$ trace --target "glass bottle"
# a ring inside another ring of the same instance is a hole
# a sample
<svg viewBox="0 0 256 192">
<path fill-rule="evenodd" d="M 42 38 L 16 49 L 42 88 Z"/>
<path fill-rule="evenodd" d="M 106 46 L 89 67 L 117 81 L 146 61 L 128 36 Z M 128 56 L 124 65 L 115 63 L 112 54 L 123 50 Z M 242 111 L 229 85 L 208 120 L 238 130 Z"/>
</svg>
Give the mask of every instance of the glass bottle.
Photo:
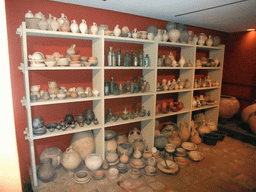
<svg viewBox="0 0 256 192">
<path fill-rule="evenodd" d="M 116 62 L 117 66 L 121 66 L 122 64 L 122 58 L 121 49 L 118 49 L 117 52 Z"/>
<path fill-rule="evenodd" d="M 116 56 L 116 52 L 114 51 L 112 51 L 112 66 L 116 66 L 116 61 L 117 63 Z"/>
<path fill-rule="evenodd" d="M 150 65 L 150 59 L 148 54 L 146 54 L 144 62 L 144 66 L 147 67 L 151 66 Z"/>
<path fill-rule="evenodd" d="M 127 81 L 127 87 L 126 85 L 127 92 L 131 92 L 131 86 L 129 85 L 129 81 Z"/>
<path fill-rule="evenodd" d="M 113 47 L 109 47 L 108 56 L 108 66 L 113 66 L 113 62 L 112 57 Z"/>
<path fill-rule="evenodd" d="M 139 50 L 139 56 L 138 61 L 138 65 L 142 67 L 143 65 L 144 67 L 144 61 L 145 59 L 143 54 L 143 50 Z"/>
<path fill-rule="evenodd" d="M 128 51 L 127 49 L 126 54 L 124 58 L 124 66 L 127 66 L 125 67 L 130 66 L 131 66 L 131 60 L 129 50 Z"/>
<path fill-rule="evenodd" d="M 111 77 L 110 90 L 110 94 L 113 94 L 114 92 L 114 77 Z"/>
<path fill-rule="evenodd" d="M 131 58 L 133 58 L 132 62 L 132 66 L 133 66 L 137 67 L 138 65 L 138 59 L 137 52 L 135 51 L 133 51 L 133 57 Z"/>
</svg>

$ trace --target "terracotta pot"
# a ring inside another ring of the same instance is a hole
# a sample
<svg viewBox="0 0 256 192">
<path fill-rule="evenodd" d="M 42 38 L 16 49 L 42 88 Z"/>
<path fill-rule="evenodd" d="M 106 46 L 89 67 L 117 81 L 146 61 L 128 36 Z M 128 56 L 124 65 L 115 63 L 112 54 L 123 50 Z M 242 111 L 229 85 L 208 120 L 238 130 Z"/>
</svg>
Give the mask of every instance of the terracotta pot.
<svg viewBox="0 0 256 192">
<path fill-rule="evenodd" d="M 83 160 L 85 160 L 87 156 L 93 153 L 95 148 L 94 139 L 91 131 L 85 131 L 83 132 L 75 133 L 72 138 L 71 141 L 71 145 L 81 156 Z"/>
<path fill-rule="evenodd" d="M 243 110 L 241 114 L 242 118 L 243 121 L 247 123 L 248 123 L 249 119 L 256 110 L 256 101 L 253 101 L 255 102 L 251 105 L 250 105 Z"/>
<path fill-rule="evenodd" d="M 236 114 L 238 113 L 240 106 L 240 104 L 238 100 L 234 97 L 230 96 L 226 96 L 222 95 L 220 100 L 219 115 L 222 118 L 226 119 L 231 118 Z"/>
<path fill-rule="evenodd" d="M 61 165 L 68 171 L 74 171 L 77 167 L 78 169 L 78 167 L 82 161 L 82 159 L 80 155 L 74 148 L 75 147 L 70 146 L 70 147 L 66 149 L 66 150 L 63 154 L 61 158 Z"/>
<path fill-rule="evenodd" d="M 188 140 L 190 136 L 190 132 L 188 128 L 187 129 L 187 124 L 184 122 L 180 122 L 179 132 L 178 130 L 178 132 L 183 143 L 184 142 Z"/>
<path fill-rule="evenodd" d="M 37 171 L 37 175 L 40 180 L 44 182 L 48 182 L 52 181 L 52 180 L 56 174 L 56 172 L 54 166 L 52 164 L 52 159 L 50 158 L 45 159 L 41 160 L 41 164 L 38 169 Z"/>
</svg>

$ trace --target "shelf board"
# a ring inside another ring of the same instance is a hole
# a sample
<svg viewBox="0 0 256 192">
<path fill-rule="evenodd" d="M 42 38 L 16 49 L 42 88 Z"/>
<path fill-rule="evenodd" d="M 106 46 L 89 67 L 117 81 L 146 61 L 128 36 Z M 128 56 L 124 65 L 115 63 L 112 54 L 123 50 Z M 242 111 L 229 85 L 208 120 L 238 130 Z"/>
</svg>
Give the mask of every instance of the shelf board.
<svg viewBox="0 0 256 192">
<path fill-rule="evenodd" d="M 120 119 L 115 122 L 108 122 L 103 126 L 106 127 L 110 127 L 120 125 L 132 123 L 144 121 L 151 120 L 154 118 L 151 116 L 146 116 L 144 117 L 138 117 L 134 119 L 130 119 L 124 120 L 120 118 Z"/>
<path fill-rule="evenodd" d="M 195 67 L 195 69 L 201 69 L 199 70 L 204 69 L 217 70 L 221 70 L 223 68 L 221 67 Z"/>
<path fill-rule="evenodd" d="M 73 67 L 68 66 L 64 67 L 28 67 L 28 70 L 88 70 L 97 69 L 101 69 L 101 67 Z"/>
<path fill-rule="evenodd" d="M 121 98 L 132 97 L 143 96 L 154 95 L 154 93 L 150 92 L 146 92 L 144 93 L 140 92 L 138 93 L 134 93 L 130 94 L 132 93 L 127 93 L 119 95 L 112 95 L 104 96 L 104 99 L 112 99 Z"/>
<path fill-rule="evenodd" d="M 36 29 L 26 29 L 26 35 L 29 36 L 49 37 L 60 38 L 80 39 L 89 40 L 99 39 L 103 37 L 100 35 L 87 34 L 75 33 L 70 32 L 52 31 Z M 17 30 L 17 34 L 20 34 L 20 32 L 21 31 Z"/>
<path fill-rule="evenodd" d="M 180 90 L 175 90 L 161 91 L 156 92 L 156 94 L 166 94 L 175 93 L 184 92 L 188 92 L 192 90 L 193 89 L 178 89 Z"/>
<path fill-rule="evenodd" d="M 82 98 L 78 98 L 72 99 L 74 98 L 57 99 L 52 100 L 52 99 L 46 101 L 42 101 L 32 102 L 30 103 L 32 107 L 33 106 L 47 105 L 54 104 L 71 103 L 75 102 L 90 101 L 96 100 L 100 100 L 103 98 L 99 96 L 97 97 L 90 97 Z"/>
<path fill-rule="evenodd" d="M 195 45 L 193 44 L 177 43 L 169 42 L 158 42 L 158 46 L 162 46 L 175 47 L 195 47 Z"/>
<path fill-rule="evenodd" d="M 196 107 L 191 110 L 193 111 L 199 111 L 200 110 L 214 108 L 219 106 L 217 105 L 205 105 L 207 106 L 200 107 Z"/>
<path fill-rule="evenodd" d="M 156 42 L 152 40 L 137 39 L 125 37 L 121 37 L 109 36 L 104 36 L 104 40 L 106 41 L 115 42 L 127 43 L 142 44 L 152 44 Z"/>
<path fill-rule="evenodd" d="M 56 129 L 52 132 L 51 133 L 48 129 L 47 131 L 48 132 L 43 135 L 33 135 L 33 140 L 41 139 L 46 138 L 58 136 L 63 135 L 75 133 L 85 131 L 99 129 L 103 128 L 102 127 L 102 125 L 94 125 L 92 122 L 91 125 L 85 125 L 82 127 L 81 128 L 78 124 L 75 129 L 68 128 L 68 129 L 64 131 L 62 130 L 58 130 Z"/>
<path fill-rule="evenodd" d="M 176 69 L 182 69 L 186 70 L 190 69 L 194 69 L 194 67 L 157 67 L 157 69 L 173 69 L 171 70 Z"/>
<path fill-rule="evenodd" d="M 217 86 L 214 86 L 216 87 L 209 87 L 195 88 L 193 89 L 194 91 L 199 90 L 206 90 L 215 89 L 219 89 L 221 87 Z"/>
<path fill-rule="evenodd" d="M 223 47 L 207 46 L 202 45 L 204 46 L 199 45 L 196 45 L 197 50 L 198 49 L 199 49 L 203 50 L 201 49 L 206 50 L 214 49 L 217 50 L 223 50 Z"/>
<path fill-rule="evenodd" d="M 176 115 L 190 112 L 190 110 L 183 109 L 177 112 L 173 112 L 171 111 L 165 114 L 161 113 L 159 113 L 154 117 L 156 118 L 160 118 L 169 116 L 173 116 Z"/>
<path fill-rule="evenodd" d="M 151 70 L 156 68 L 153 67 L 142 67 L 138 66 L 138 67 L 131 66 L 127 67 L 121 66 L 114 66 L 116 67 L 112 66 L 104 66 L 104 69 L 112 70 L 113 69 L 119 69 L 117 70 L 121 69 L 125 70 L 138 69 L 148 69 Z"/>
</svg>

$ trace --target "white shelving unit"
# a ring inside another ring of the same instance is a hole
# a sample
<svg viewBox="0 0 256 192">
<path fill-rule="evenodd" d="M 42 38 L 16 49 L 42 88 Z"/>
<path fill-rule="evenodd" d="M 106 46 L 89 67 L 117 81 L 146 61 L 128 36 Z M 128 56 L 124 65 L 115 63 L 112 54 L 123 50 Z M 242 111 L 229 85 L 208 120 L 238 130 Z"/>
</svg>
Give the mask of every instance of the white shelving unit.
<svg viewBox="0 0 256 192">
<path fill-rule="evenodd" d="M 141 122 L 141 131 L 144 139 L 149 147 L 153 147 L 154 143 L 154 130 L 155 120 L 161 118 L 166 117 L 177 116 L 177 123 L 184 120 L 190 126 L 193 111 L 205 110 L 205 113 L 211 116 L 212 120 L 217 123 L 219 106 L 217 105 L 211 105 L 198 108 L 192 108 L 192 102 L 194 91 L 198 91 L 202 90 L 209 91 L 214 99 L 220 100 L 220 94 L 221 86 L 205 88 L 194 88 L 194 79 L 196 70 L 207 70 L 214 80 L 218 80 L 221 85 L 224 51 L 224 45 L 216 47 L 200 46 L 191 44 L 187 44 L 166 42 L 159 42 L 147 40 L 118 37 L 99 35 L 84 34 L 67 32 L 58 32 L 29 29 L 26 29 L 26 25 L 24 21 L 17 30 L 17 34 L 19 34 L 21 39 L 22 58 L 22 62 L 19 68 L 23 73 L 24 82 L 25 96 L 22 101 L 22 105 L 26 107 L 27 115 L 27 127 L 25 131 L 25 137 L 29 142 L 31 166 L 32 183 L 35 188 L 39 184 L 37 179 L 34 140 L 52 137 L 80 132 L 88 130 L 93 130 L 96 147 L 95 152 L 99 154 L 104 158 L 105 151 L 104 140 L 104 129 L 119 125 Z M 92 55 L 98 58 L 98 66 L 92 67 L 43 67 L 37 68 L 29 67 L 28 62 L 28 53 L 27 36 L 34 36 L 50 38 L 62 38 L 83 40 L 92 42 Z M 44 101 L 30 102 L 30 87 L 29 72 L 43 70 L 48 71 L 55 70 L 59 70 L 60 74 L 63 70 L 92 70 L 92 88 L 97 88 L 100 92 L 100 97 L 94 97 Z M 93 110 L 99 121 L 99 125 L 93 125 L 69 129 L 65 131 L 59 130 L 52 132 L 48 132 L 43 135 L 33 135 L 32 122 L 33 119 L 31 111 L 31 107 L 38 106 L 56 104 L 60 105 L 65 103 L 82 102 L 87 102 L 89 101 L 93 103 Z M 107 70 L 133 70 L 141 70 L 145 80 L 150 83 L 150 92 L 129 94 L 104 96 L 104 88 L 105 74 Z M 149 55 L 151 63 L 151 67 L 113 67 L 105 66 L 104 56 L 105 42 L 137 44 L 143 45 L 143 49 L 144 53 Z M 109 122 L 104 124 L 105 101 L 110 102 L 115 99 L 124 99 L 129 97 L 141 97 L 141 102 L 145 109 L 151 111 L 150 116 L 140 117 L 134 119 L 124 120 L 120 119 L 115 122 Z M 157 92 L 156 89 L 156 84 L 158 76 L 158 70 L 178 70 L 180 76 L 184 79 L 188 78 L 191 82 L 191 87 L 187 89 Z M 192 67 L 157 67 L 158 53 L 159 46 L 167 48 L 180 48 L 180 55 L 184 56 L 186 61 L 190 60 L 193 65 Z M 158 96 L 163 94 L 178 94 L 178 99 L 183 102 L 184 108 L 177 112 L 171 112 L 164 114 L 159 114 L 155 115 L 155 108 Z M 216 68 L 208 67 L 203 67 L 199 68 L 195 67 L 196 59 L 196 51 L 201 49 L 208 50 L 210 58 L 218 57 L 222 65 Z"/>
</svg>

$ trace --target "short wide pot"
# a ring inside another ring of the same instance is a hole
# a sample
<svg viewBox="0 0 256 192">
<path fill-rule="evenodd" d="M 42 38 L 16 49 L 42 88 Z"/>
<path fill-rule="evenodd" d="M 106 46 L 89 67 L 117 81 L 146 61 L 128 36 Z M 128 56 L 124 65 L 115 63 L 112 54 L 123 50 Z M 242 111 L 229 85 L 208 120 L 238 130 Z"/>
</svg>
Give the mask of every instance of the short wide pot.
<svg viewBox="0 0 256 192">
<path fill-rule="evenodd" d="M 203 134 L 202 137 L 203 143 L 206 143 L 204 144 L 215 146 L 219 138 L 217 134 L 211 133 L 205 133 L 207 134 Z"/>
</svg>

